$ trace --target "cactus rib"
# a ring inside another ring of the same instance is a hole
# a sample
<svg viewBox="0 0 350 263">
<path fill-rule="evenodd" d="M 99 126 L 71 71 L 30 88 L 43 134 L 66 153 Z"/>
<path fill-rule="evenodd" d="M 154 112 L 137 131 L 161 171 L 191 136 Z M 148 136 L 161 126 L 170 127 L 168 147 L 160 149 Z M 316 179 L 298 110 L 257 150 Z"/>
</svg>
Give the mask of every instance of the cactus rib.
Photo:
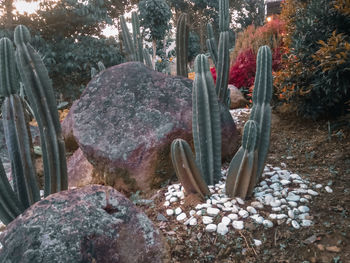
<svg viewBox="0 0 350 263">
<path fill-rule="evenodd" d="M 215 66 L 216 67 L 217 67 L 218 55 L 218 48 L 217 43 L 214 36 L 212 24 L 208 23 L 207 26 L 207 32 L 208 38 L 206 41 L 207 47 L 210 53 L 211 59 L 212 59 Z"/>
<path fill-rule="evenodd" d="M 228 89 L 229 68 L 230 64 L 229 49 L 229 35 L 228 31 L 225 31 L 220 33 L 219 45 L 218 56 L 217 71 L 216 92 L 219 99 L 224 105 L 227 105 Z"/>
<path fill-rule="evenodd" d="M 186 13 L 182 13 L 179 18 L 177 23 L 176 40 L 176 57 L 177 75 L 187 77 L 188 73 L 187 71 L 188 55 L 188 41 L 189 33 L 188 16 Z"/>
</svg>

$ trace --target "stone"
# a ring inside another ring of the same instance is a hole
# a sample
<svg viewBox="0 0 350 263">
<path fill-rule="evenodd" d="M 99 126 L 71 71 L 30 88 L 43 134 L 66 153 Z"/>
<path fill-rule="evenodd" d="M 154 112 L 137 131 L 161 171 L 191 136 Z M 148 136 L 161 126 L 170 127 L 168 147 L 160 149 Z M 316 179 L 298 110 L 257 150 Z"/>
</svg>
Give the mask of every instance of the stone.
<svg viewBox="0 0 350 263">
<path fill-rule="evenodd" d="M 249 214 L 246 210 L 242 209 L 243 210 L 240 210 L 238 214 L 239 214 L 239 216 L 243 217 L 241 218 L 246 218 L 250 215 Z"/>
<path fill-rule="evenodd" d="M 253 201 L 251 204 L 251 206 L 255 208 L 262 209 L 264 208 L 263 204 L 257 201 Z"/>
<path fill-rule="evenodd" d="M 91 185 L 83 188 L 78 188 L 53 194 L 34 204 L 8 225 L 6 230 L 0 236 L 0 241 L 4 247 L 0 250 L 0 257 L 2 262 L 20 262 L 24 263 L 37 262 L 127 262 L 162 262 L 170 260 L 166 244 L 159 231 L 147 217 L 144 213 L 139 210 L 129 199 L 111 187 L 96 185 Z"/>
<path fill-rule="evenodd" d="M 298 209 L 300 212 L 301 213 L 306 213 L 310 211 L 309 207 L 305 206 L 299 206 Z"/>
<path fill-rule="evenodd" d="M 202 218 L 203 224 L 211 224 L 213 222 L 213 218 L 208 216 L 203 216 Z"/>
<path fill-rule="evenodd" d="M 167 208 L 166 213 L 168 216 L 174 215 L 174 210 L 172 209 L 168 209 Z"/>
<path fill-rule="evenodd" d="M 293 227 L 293 228 L 298 229 L 300 229 L 300 225 L 299 224 L 296 220 L 292 220 L 291 223 Z"/>
<path fill-rule="evenodd" d="M 262 245 L 262 241 L 255 239 L 253 239 L 255 247 L 256 246 L 257 247 L 261 245 Z"/>
<path fill-rule="evenodd" d="M 295 217 L 295 215 L 293 211 L 294 210 L 288 210 L 288 216 L 292 219 L 296 218 Z"/>
<path fill-rule="evenodd" d="M 246 206 L 248 207 L 246 208 L 248 212 L 252 214 L 256 214 L 257 212 L 257 211 L 254 207 L 250 206 Z"/>
<path fill-rule="evenodd" d="M 191 218 L 189 221 L 189 225 L 193 226 L 197 225 L 197 219 L 195 218 Z"/>
<path fill-rule="evenodd" d="M 178 206 L 175 210 L 175 215 L 179 215 L 182 211 L 183 210 L 179 207 Z"/>
<path fill-rule="evenodd" d="M 206 212 L 208 212 L 206 213 L 210 216 L 215 216 L 219 214 L 220 210 L 216 208 L 208 207 Z"/>
<path fill-rule="evenodd" d="M 228 229 L 227 225 L 223 223 L 219 223 L 217 226 L 217 233 L 221 235 L 224 235 L 228 233 Z"/>
<path fill-rule="evenodd" d="M 217 228 L 218 227 L 214 224 L 208 224 L 205 229 L 206 232 L 215 232 Z"/>
<path fill-rule="evenodd" d="M 230 225 L 228 224 L 232 221 L 231 220 L 229 217 L 225 216 L 224 216 L 221 221 L 221 223 L 225 224 L 226 225 Z"/>
<path fill-rule="evenodd" d="M 268 228 L 272 228 L 273 227 L 273 223 L 269 220 L 264 219 L 266 220 L 263 221 L 263 225 Z"/>
<path fill-rule="evenodd" d="M 76 101 L 74 101 L 67 115 L 63 121 L 61 122 L 62 134 L 65 143 L 66 151 L 68 152 L 72 152 L 76 151 L 79 147 L 79 146 L 73 134 L 73 130 L 74 122 L 73 113 L 75 108 L 78 101 L 77 99 Z"/>
<path fill-rule="evenodd" d="M 303 219 L 301 223 L 301 226 L 306 227 L 308 227 L 312 225 L 312 221 L 311 220 Z"/>
<path fill-rule="evenodd" d="M 69 157 L 67 161 L 68 183 L 69 188 L 74 187 L 82 187 L 91 184 L 93 184 L 94 172 L 94 168 L 92 164 L 87 160 L 80 148 L 78 148 L 74 153 L 73 155 Z"/>
<path fill-rule="evenodd" d="M 127 192 L 133 192 L 137 190 L 147 191 L 153 188 L 158 188 L 173 175 L 174 171 L 170 156 L 170 146 L 172 141 L 177 138 L 183 138 L 193 146 L 192 131 L 192 80 L 178 76 L 170 76 L 152 70 L 142 63 L 136 62 L 128 62 L 108 68 L 91 80 L 77 102 L 72 112 L 74 137 L 86 157 L 96 170 L 99 183 L 112 186 L 119 190 Z M 222 160 L 231 159 L 239 146 L 238 133 L 234 122 L 227 108 L 220 103 L 222 139 Z"/>
<path fill-rule="evenodd" d="M 249 103 L 244 97 L 241 91 L 233 85 L 228 85 L 228 89 L 230 90 L 230 109 L 233 109 L 242 108 L 249 104 Z"/>
<path fill-rule="evenodd" d="M 331 193 L 333 193 L 333 190 L 328 186 L 325 187 L 326 192 Z"/>
<path fill-rule="evenodd" d="M 233 227 L 238 230 L 242 230 L 244 227 L 244 222 L 242 221 L 233 221 L 232 224 Z"/>
<path fill-rule="evenodd" d="M 237 220 L 238 219 L 238 215 L 236 214 L 230 214 L 229 213 L 228 218 L 232 220 Z"/>
<path fill-rule="evenodd" d="M 286 198 L 287 201 L 291 201 L 296 202 L 300 200 L 300 196 L 293 193 L 294 192 L 289 192 L 287 197 Z"/>
<path fill-rule="evenodd" d="M 176 218 L 177 221 L 181 221 L 187 218 L 186 214 L 184 213 L 180 213 L 182 214 L 179 214 Z"/>
</svg>

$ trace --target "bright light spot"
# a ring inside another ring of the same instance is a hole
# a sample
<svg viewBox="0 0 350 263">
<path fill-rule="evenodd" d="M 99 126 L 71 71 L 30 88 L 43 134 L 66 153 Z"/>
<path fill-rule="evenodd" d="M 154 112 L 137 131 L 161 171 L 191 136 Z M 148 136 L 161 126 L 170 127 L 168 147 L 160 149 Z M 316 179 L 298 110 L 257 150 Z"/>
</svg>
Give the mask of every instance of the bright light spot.
<svg viewBox="0 0 350 263">
<path fill-rule="evenodd" d="M 270 17 L 267 17 L 266 21 L 267 19 L 267 22 L 271 22 L 272 20 L 272 16 L 268 16 Z"/>
<path fill-rule="evenodd" d="M 112 36 L 116 36 L 118 35 L 118 31 L 117 27 L 116 27 L 113 25 L 108 25 L 102 32 L 102 34 L 108 38 L 108 37 Z"/>
<path fill-rule="evenodd" d="M 36 12 L 39 9 L 40 1 L 36 2 L 28 2 L 21 0 L 20 1 L 16 1 L 14 4 L 15 7 L 18 12 L 18 13 L 22 14 L 26 13 L 28 14 L 32 14 Z"/>
</svg>

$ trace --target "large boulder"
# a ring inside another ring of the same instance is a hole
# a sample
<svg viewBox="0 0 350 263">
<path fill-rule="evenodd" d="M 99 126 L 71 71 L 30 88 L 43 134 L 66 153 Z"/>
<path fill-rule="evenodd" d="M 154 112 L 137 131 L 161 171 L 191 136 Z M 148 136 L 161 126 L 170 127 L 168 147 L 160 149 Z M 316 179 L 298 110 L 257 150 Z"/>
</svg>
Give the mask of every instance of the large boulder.
<svg viewBox="0 0 350 263">
<path fill-rule="evenodd" d="M 88 185 L 93 183 L 94 175 L 94 169 L 93 165 L 89 162 L 83 154 L 80 148 L 78 148 L 73 154 L 73 155 L 69 157 L 67 161 L 68 183 L 69 188 L 80 187 Z"/>
<path fill-rule="evenodd" d="M 0 236 L 0 241 L 3 247 L 0 251 L 1 262 L 13 263 L 18 262 L 26 263 L 39 262 L 91 262 L 130 263 L 137 262 L 144 263 L 167 262 L 169 258 L 167 246 L 158 230 L 142 211 L 134 206 L 132 202 L 114 189 L 110 187 L 94 185 L 83 188 L 65 191 L 51 195 L 33 205 L 8 225 L 5 231 Z"/>
<path fill-rule="evenodd" d="M 100 180 L 95 180 L 96 183 L 103 183 L 113 186 L 122 191 L 148 190 L 152 188 L 157 188 L 174 174 L 170 156 L 170 146 L 172 141 L 177 138 L 186 139 L 193 147 L 192 130 L 192 80 L 182 77 L 166 75 L 152 70 L 141 63 L 135 62 L 129 62 L 109 68 L 96 76 L 87 86 L 81 97 L 75 104 L 71 113 L 67 118 L 66 123 L 71 125 L 71 129 L 63 128 L 66 139 L 72 133 L 79 146 L 86 157 L 96 170 Z M 232 157 L 237 149 L 238 143 L 238 133 L 234 122 L 227 108 L 221 105 L 222 133 L 222 149 L 223 159 Z"/>
<path fill-rule="evenodd" d="M 230 91 L 230 109 L 242 108 L 248 105 L 249 103 L 244 97 L 242 93 L 238 88 L 233 85 L 228 85 L 228 87 Z"/>
</svg>

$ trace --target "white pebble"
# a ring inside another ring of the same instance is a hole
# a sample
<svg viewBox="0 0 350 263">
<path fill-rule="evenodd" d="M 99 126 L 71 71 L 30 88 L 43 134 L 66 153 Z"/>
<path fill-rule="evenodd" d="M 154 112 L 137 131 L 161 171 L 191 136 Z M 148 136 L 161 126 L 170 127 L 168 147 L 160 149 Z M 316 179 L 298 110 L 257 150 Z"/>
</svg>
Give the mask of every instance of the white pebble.
<svg viewBox="0 0 350 263">
<path fill-rule="evenodd" d="M 229 201 L 224 203 L 224 207 L 229 208 L 227 207 L 232 207 L 232 203 Z"/>
<path fill-rule="evenodd" d="M 207 225 L 205 230 L 208 232 L 215 232 L 217 228 L 218 227 L 214 224 L 209 224 Z"/>
<path fill-rule="evenodd" d="M 238 215 L 236 214 L 230 214 L 229 213 L 228 218 L 232 220 L 237 220 L 238 219 Z"/>
<path fill-rule="evenodd" d="M 246 210 L 242 209 L 243 210 L 240 210 L 238 214 L 239 214 L 239 216 L 243 217 L 241 218 L 246 218 L 250 215 L 249 214 Z"/>
<path fill-rule="evenodd" d="M 310 208 L 309 210 L 309 207 L 305 206 L 299 206 L 298 209 L 301 213 L 304 213 L 309 212 Z"/>
<path fill-rule="evenodd" d="M 285 198 L 289 201 L 293 201 L 295 202 L 300 200 L 300 196 L 293 193 L 294 192 L 289 192 L 287 197 Z"/>
<path fill-rule="evenodd" d="M 280 180 L 281 184 L 285 186 L 286 185 L 290 184 L 290 181 L 288 180 L 281 180 L 281 182 Z"/>
<path fill-rule="evenodd" d="M 272 211 L 277 212 L 278 212 L 282 211 L 282 207 L 272 207 Z"/>
<path fill-rule="evenodd" d="M 278 214 L 276 218 L 279 220 L 287 218 L 288 216 L 284 214 Z"/>
<path fill-rule="evenodd" d="M 300 202 L 305 203 L 309 202 L 308 201 L 308 199 L 304 198 L 300 198 Z"/>
<path fill-rule="evenodd" d="M 225 224 L 226 225 L 230 225 L 228 224 L 232 221 L 231 220 L 229 217 L 225 216 L 224 216 L 221 221 L 221 223 Z"/>
<path fill-rule="evenodd" d="M 272 207 L 279 207 L 281 205 L 281 201 L 279 200 L 275 200 L 271 202 L 270 205 Z"/>
<path fill-rule="evenodd" d="M 190 224 L 192 226 L 197 225 L 197 219 L 195 218 L 191 218 L 189 222 L 189 226 Z"/>
<path fill-rule="evenodd" d="M 199 210 L 195 213 L 200 216 L 202 215 L 202 210 Z"/>
<path fill-rule="evenodd" d="M 228 229 L 227 225 L 223 223 L 219 223 L 217 227 L 217 233 L 223 235 L 224 235 L 228 233 Z"/>
<path fill-rule="evenodd" d="M 274 220 L 277 218 L 277 214 L 270 214 L 269 217 L 270 218 Z"/>
<path fill-rule="evenodd" d="M 176 197 L 171 197 L 169 201 L 171 203 L 179 201 L 178 200 L 178 198 Z"/>
<path fill-rule="evenodd" d="M 262 245 L 262 241 L 255 239 L 253 239 L 255 247 L 256 246 L 257 247 L 261 245 Z"/>
<path fill-rule="evenodd" d="M 233 221 L 232 224 L 233 227 L 238 230 L 242 230 L 244 227 L 244 222 L 242 221 Z"/>
<path fill-rule="evenodd" d="M 176 218 L 177 221 L 181 221 L 185 219 L 187 218 L 185 217 L 187 217 L 185 213 L 180 213 L 182 214 L 179 214 Z"/>
<path fill-rule="evenodd" d="M 202 218 L 203 224 L 211 224 L 213 222 L 213 218 L 208 216 L 203 216 Z"/>
<path fill-rule="evenodd" d="M 165 208 L 166 207 L 170 206 L 170 202 L 169 201 L 165 201 L 164 204 Z"/>
<path fill-rule="evenodd" d="M 273 227 L 273 223 L 269 220 L 264 220 L 263 223 L 264 226 L 268 228 L 269 228 Z"/>
<path fill-rule="evenodd" d="M 325 189 L 328 193 L 332 193 L 334 191 L 328 186 L 326 186 Z"/>
<path fill-rule="evenodd" d="M 244 202 L 241 198 L 237 197 L 236 198 L 237 202 L 241 205 L 244 205 Z"/>
<path fill-rule="evenodd" d="M 246 206 L 248 207 L 246 208 L 248 212 L 252 214 L 256 214 L 257 212 L 257 211 L 254 207 L 250 206 Z"/>
<path fill-rule="evenodd" d="M 202 204 L 197 204 L 195 208 L 197 210 L 202 209 Z"/>
<path fill-rule="evenodd" d="M 298 204 L 297 203 L 293 201 L 289 201 L 288 204 L 292 207 L 296 207 Z"/>
<path fill-rule="evenodd" d="M 309 218 L 310 214 L 309 216 L 309 213 L 302 213 L 304 214 L 299 214 L 298 217 L 300 220 L 304 220 L 308 218 Z"/>
<path fill-rule="evenodd" d="M 207 211 L 207 214 L 211 216 L 215 216 L 219 214 L 220 210 L 216 208 L 208 207 L 206 213 Z"/>
<path fill-rule="evenodd" d="M 172 197 L 172 195 L 167 195 L 165 199 L 167 201 L 169 201 Z"/>
<path fill-rule="evenodd" d="M 174 214 L 174 210 L 172 209 L 167 209 L 166 212 L 167 215 L 170 216 Z"/>
<path fill-rule="evenodd" d="M 263 209 L 264 208 L 263 204 L 257 201 L 253 201 L 251 204 L 251 206 L 255 207 L 253 208 Z"/>
<path fill-rule="evenodd" d="M 190 210 L 189 214 L 191 215 L 189 216 L 192 216 L 197 212 L 194 210 Z"/>
<path fill-rule="evenodd" d="M 312 221 L 311 220 L 303 219 L 301 223 L 301 226 L 306 227 L 311 226 L 312 225 Z"/>
<path fill-rule="evenodd" d="M 256 214 L 251 216 L 250 216 L 256 223 L 261 224 L 263 223 L 264 219 L 263 217 Z"/>
<path fill-rule="evenodd" d="M 178 215 L 182 212 L 182 209 L 179 207 L 175 209 L 175 214 Z"/>
<path fill-rule="evenodd" d="M 292 220 L 291 222 L 292 226 L 296 229 L 299 229 L 300 227 L 299 223 L 295 220 Z"/>
<path fill-rule="evenodd" d="M 317 194 L 319 193 L 311 189 L 308 189 L 308 194 L 315 196 L 319 195 Z"/>
<path fill-rule="evenodd" d="M 294 180 L 299 180 L 302 178 L 297 174 L 291 174 L 290 177 Z"/>
<path fill-rule="evenodd" d="M 323 185 L 321 184 L 316 184 L 315 187 L 317 189 L 319 189 L 323 187 Z"/>
<path fill-rule="evenodd" d="M 288 212 L 288 216 L 292 219 L 294 219 L 295 215 L 293 211 L 294 210 L 289 210 Z"/>
</svg>

